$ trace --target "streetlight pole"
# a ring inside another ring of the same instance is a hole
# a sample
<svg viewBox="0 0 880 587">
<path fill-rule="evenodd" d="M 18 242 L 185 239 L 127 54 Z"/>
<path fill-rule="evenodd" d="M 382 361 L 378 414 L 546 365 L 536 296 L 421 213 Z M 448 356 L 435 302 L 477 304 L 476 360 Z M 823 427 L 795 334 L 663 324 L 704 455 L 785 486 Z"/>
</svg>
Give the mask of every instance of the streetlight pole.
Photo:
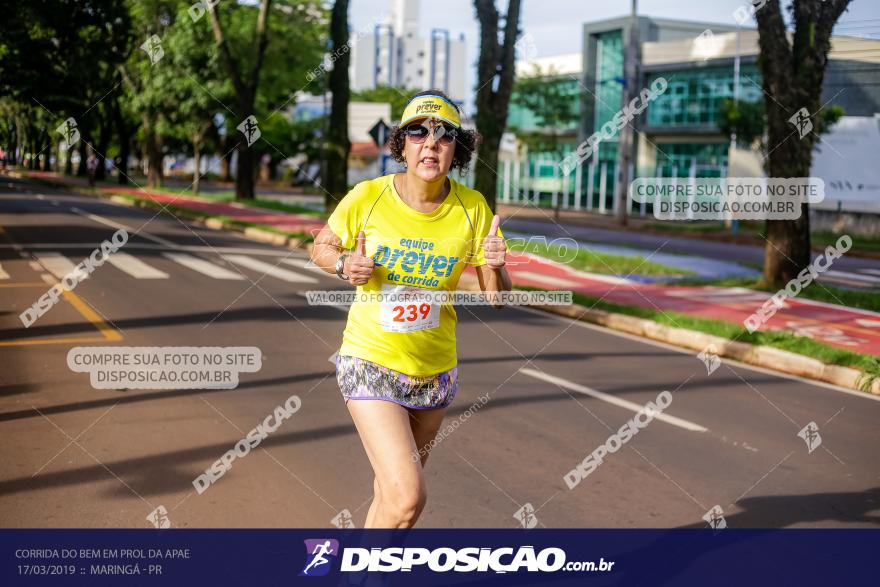
<svg viewBox="0 0 880 587">
<path fill-rule="evenodd" d="M 617 174 L 617 179 L 615 187 L 616 198 L 615 199 L 617 221 L 622 226 L 626 226 L 628 221 L 628 187 L 630 182 L 629 169 L 632 163 L 633 147 L 633 121 L 623 127 L 620 132 L 619 143 Z M 637 16 L 637 0 L 632 0 L 630 19 L 628 28 L 629 40 L 625 51 L 624 74 L 625 81 L 622 95 L 622 108 L 632 100 L 636 93 L 639 53 L 639 30 Z"/>
</svg>

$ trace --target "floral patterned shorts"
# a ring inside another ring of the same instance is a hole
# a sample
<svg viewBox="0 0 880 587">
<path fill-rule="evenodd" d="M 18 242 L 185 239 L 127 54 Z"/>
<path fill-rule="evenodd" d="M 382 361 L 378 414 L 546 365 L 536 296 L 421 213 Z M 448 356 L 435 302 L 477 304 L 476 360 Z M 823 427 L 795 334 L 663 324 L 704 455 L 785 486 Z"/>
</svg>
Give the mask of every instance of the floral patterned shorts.
<svg viewBox="0 0 880 587">
<path fill-rule="evenodd" d="M 341 392 L 346 401 L 368 399 L 391 401 L 405 407 L 416 409 L 433 409 L 447 407 L 453 400 L 458 388 L 458 380 L 457 367 L 437 374 L 423 377 L 410 376 L 369 361 L 355 357 L 338 355 L 336 359 L 337 379 Z"/>
</svg>

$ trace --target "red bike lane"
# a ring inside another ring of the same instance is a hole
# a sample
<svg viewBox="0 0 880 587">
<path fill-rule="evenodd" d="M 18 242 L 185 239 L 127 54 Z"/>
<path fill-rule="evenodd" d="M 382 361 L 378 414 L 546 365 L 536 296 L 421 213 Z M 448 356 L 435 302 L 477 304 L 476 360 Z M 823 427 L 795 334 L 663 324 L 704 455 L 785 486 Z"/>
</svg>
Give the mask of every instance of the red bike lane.
<svg viewBox="0 0 880 587">
<path fill-rule="evenodd" d="M 581 272 L 564 265 L 532 255 L 510 253 L 508 269 L 515 284 L 558 290 L 569 290 L 607 302 L 681 313 L 743 325 L 744 320 L 758 311 L 773 294 L 739 287 L 687 286 L 645 284 L 617 277 Z M 880 313 L 799 298 L 786 299 L 784 304 L 759 330 L 779 330 L 809 337 L 830 345 L 866 354 L 880 356 Z M 818 283 L 807 287 L 821 287 Z"/>
</svg>

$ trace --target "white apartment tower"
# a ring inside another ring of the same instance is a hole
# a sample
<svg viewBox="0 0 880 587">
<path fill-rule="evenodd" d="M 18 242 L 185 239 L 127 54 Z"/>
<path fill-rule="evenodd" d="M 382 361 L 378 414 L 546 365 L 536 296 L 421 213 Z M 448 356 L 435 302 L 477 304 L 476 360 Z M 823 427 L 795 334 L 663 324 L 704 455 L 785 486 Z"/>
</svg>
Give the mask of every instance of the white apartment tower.
<svg viewBox="0 0 880 587">
<path fill-rule="evenodd" d="M 378 85 L 389 85 L 420 89 L 436 88 L 445 91 L 453 100 L 461 102 L 465 96 L 465 76 L 466 72 L 465 43 L 463 34 L 453 40 L 448 29 L 432 29 L 427 40 L 419 35 L 419 0 L 391 0 L 390 14 L 381 22 L 352 34 L 351 86 L 353 90 L 369 89 Z"/>
</svg>

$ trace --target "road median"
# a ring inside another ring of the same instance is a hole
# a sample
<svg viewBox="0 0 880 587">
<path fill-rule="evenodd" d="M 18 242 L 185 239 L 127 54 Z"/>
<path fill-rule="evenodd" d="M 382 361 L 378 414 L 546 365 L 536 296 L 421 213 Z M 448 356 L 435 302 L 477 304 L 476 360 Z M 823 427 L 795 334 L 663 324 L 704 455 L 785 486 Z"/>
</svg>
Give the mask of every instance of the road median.
<svg viewBox="0 0 880 587">
<path fill-rule="evenodd" d="M 651 320 L 589 307 L 578 303 L 565 306 L 533 306 L 537 309 L 578 320 L 595 324 L 626 333 L 699 352 L 712 347 L 717 356 L 791 375 L 812 379 L 846 388 L 880 395 L 880 379 L 866 371 L 844 366 L 826 363 L 814 358 L 770 346 L 751 344 L 684 328 L 668 326 Z"/>
</svg>

